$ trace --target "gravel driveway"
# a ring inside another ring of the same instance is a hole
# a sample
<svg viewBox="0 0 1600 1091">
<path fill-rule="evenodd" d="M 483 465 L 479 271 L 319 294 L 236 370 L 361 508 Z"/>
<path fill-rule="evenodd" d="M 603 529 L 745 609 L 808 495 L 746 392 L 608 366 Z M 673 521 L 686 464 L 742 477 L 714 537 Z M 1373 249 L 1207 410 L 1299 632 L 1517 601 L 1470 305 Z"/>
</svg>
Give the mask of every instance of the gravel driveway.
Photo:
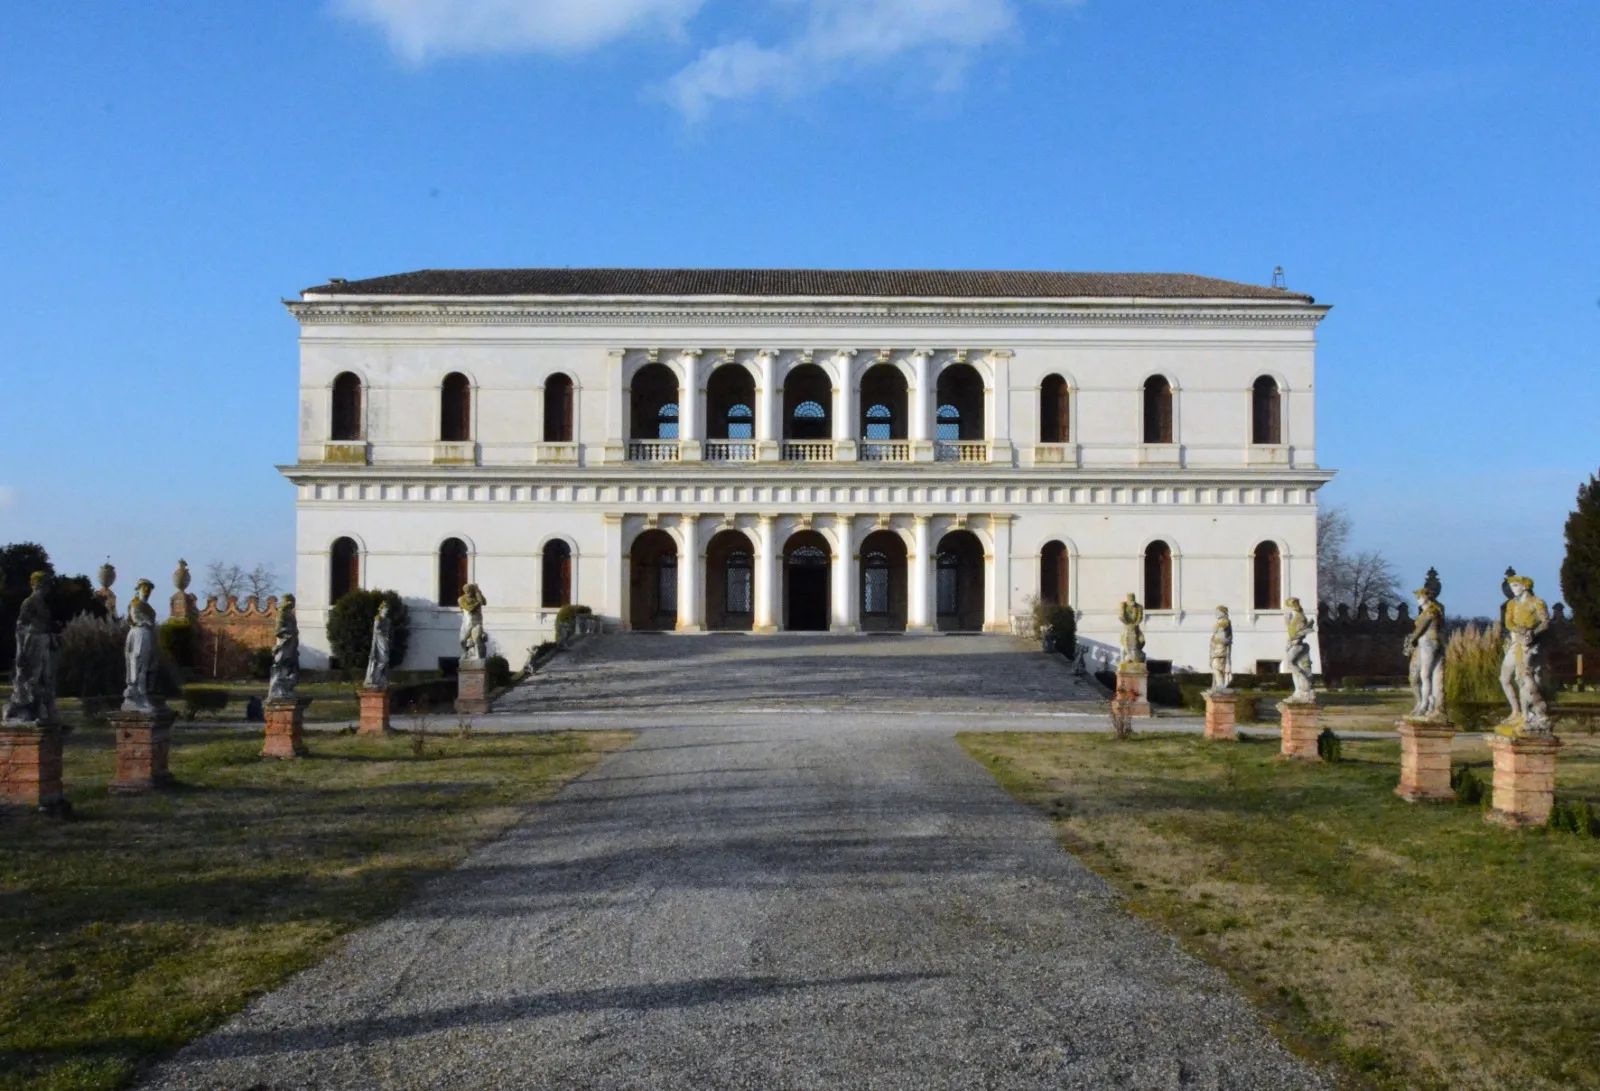
<svg viewBox="0 0 1600 1091">
<path fill-rule="evenodd" d="M 655 727 L 388 921 L 354 935 L 338 953 L 259 1002 L 152 1074 L 147 1087 L 289 1091 L 302 1088 L 1301 1088 L 1326 1084 L 1276 1043 L 1221 975 L 1180 952 L 1169 938 L 1119 909 L 1113 892 L 1056 845 L 1049 821 L 1011 801 L 935 720 L 844 711 L 818 716 L 727 712 L 695 726 Z"/>
</svg>

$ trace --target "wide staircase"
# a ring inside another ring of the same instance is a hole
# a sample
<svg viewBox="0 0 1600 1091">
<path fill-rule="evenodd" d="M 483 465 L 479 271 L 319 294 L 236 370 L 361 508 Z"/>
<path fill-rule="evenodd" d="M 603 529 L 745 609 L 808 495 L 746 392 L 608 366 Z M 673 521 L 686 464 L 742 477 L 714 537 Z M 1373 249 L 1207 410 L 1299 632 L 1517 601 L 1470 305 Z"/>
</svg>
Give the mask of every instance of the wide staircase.
<svg viewBox="0 0 1600 1091">
<path fill-rule="evenodd" d="M 579 711 L 841 711 L 893 713 L 1038 713 L 1068 711 L 1074 703 L 1087 712 L 1106 695 L 1093 681 L 1077 677 L 1064 658 L 1039 652 L 1037 645 L 1006 635 L 917 635 L 871 636 L 623 633 L 595 636 L 550 661 L 538 674 L 496 702 L 496 711 L 515 713 Z"/>
</svg>

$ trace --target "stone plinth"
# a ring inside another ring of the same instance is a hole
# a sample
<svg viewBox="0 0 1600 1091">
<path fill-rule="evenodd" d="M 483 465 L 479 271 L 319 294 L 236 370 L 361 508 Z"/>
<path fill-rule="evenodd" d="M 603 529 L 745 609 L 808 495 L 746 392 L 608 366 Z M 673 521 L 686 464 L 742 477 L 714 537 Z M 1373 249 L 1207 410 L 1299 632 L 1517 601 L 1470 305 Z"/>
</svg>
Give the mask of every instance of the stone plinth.
<svg viewBox="0 0 1600 1091">
<path fill-rule="evenodd" d="M 1316 704 L 1284 700 L 1281 704 L 1281 757 L 1286 759 L 1316 761 L 1320 760 L 1316 738 L 1319 734 L 1318 711 Z"/>
<path fill-rule="evenodd" d="M 1455 727 L 1447 721 L 1415 719 L 1408 717 L 1400 720 L 1397 728 L 1401 742 L 1401 778 L 1395 793 L 1408 802 L 1453 800 L 1454 794 L 1451 785 L 1451 748 Z"/>
<path fill-rule="evenodd" d="M 265 740 L 262 757 L 284 759 L 298 758 L 308 753 L 303 741 L 303 710 L 311 703 L 308 698 L 282 700 L 269 700 L 265 707 Z"/>
<path fill-rule="evenodd" d="M 359 692 L 359 705 L 360 711 L 358 735 L 367 736 L 381 736 L 390 732 L 390 705 L 388 689 L 361 688 Z"/>
<path fill-rule="evenodd" d="M 1136 718 L 1150 718 L 1152 714 L 1147 696 L 1148 690 L 1148 670 L 1145 663 L 1125 662 L 1118 665 L 1114 700 L 1127 708 L 1130 715 Z"/>
<path fill-rule="evenodd" d="M 1561 743 L 1555 736 L 1509 736 L 1496 734 L 1488 738 L 1494 764 L 1492 808 L 1484 815 L 1487 821 L 1516 828 L 1544 826 L 1548 823 L 1553 803 L 1556 759 Z"/>
<path fill-rule="evenodd" d="M 168 768 L 171 732 L 174 714 L 167 708 L 158 708 L 151 712 L 117 711 L 108 714 L 116 737 L 116 763 L 115 774 L 108 791 L 117 795 L 136 795 L 170 787 L 175 782 Z"/>
<path fill-rule="evenodd" d="M 0 804 L 36 810 L 58 817 L 70 817 L 71 808 L 65 797 L 63 783 L 63 740 L 66 728 L 53 724 L 0 723 Z"/>
<path fill-rule="evenodd" d="M 1238 695 L 1231 692 L 1205 694 L 1206 711 L 1204 737 L 1209 740 L 1220 741 L 1237 741 L 1237 709 Z"/>
<path fill-rule="evenodd" d="M 486 667 L 481 663 L 470 665 L 464 662 L 458 668 L 458 696 L 454 706 L 457 713 L 474 714 L 488 713 L 489 705 Z"/>
</svg>

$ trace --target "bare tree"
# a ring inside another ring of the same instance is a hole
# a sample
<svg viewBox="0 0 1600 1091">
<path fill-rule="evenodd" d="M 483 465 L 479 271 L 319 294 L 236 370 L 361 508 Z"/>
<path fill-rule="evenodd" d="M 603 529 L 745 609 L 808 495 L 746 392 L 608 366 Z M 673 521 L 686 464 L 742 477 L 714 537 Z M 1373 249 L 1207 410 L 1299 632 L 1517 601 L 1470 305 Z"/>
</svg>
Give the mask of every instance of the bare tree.
<svg viewBox="0 0 1600 1091">
<path fill-rule="evenodd" d="M 239 601 L 251 596 L 264 603 L 266 597 L 277 593 L 279 588 L 278 578 L 271 564 L 258 564 L 252 569 L 247 571 L 237 564 L 225 564 L 220 561 L 213 561 L 207 565 L 206 594 L 217 598 L 219 602 L 224 603 L 231 597 Z"/>
<path fill-rule="evenodd" d="M 278 578 L 271 564 L 258 563 L 252 570 L 244 575 L 244 582 L 249 594 L 257 598 L 258 602 L 263 603 L 267 597 L 278 593 L 280 589 Z"/>
<path fill-rule="evenodd" d="M 1347 605 L 1354 608 L 1364 603 L 1369 605 L 1392 604 L 1401 601 L 1399 578 L 1390 562 L 1377 550 L 1348 553 L 1348 544 L 1353 528 L 1353 521 L 1344 507 L 1333 507 L 1319 511 L 1317 524 L 1318 544 L 1318 592 L 1320 601 L 1329 606 Z"/>
</svg>

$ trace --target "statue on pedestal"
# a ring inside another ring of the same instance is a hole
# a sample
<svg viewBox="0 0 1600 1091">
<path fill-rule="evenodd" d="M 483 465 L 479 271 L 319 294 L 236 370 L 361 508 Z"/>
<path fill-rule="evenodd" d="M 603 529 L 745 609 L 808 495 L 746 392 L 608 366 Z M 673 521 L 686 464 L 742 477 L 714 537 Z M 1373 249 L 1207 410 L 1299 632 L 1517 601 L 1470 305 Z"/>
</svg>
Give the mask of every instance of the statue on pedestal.
<svg viewBox="0 0 1600 1091">
<path fill-rule="evenodd" d="M 115 567 L 110 563 L 109 559 L 99 568 L 97 574 L 100 586 L 94 593 L 96 598 L 105 606 L 107 616 L 113 620 L 117 620 L 117 595 L 112 589 L 117 574 Z"/>
<path fill-rule="evenodd" d="M 1411 718 L 1444 721 L 1444 678 L 1445 660 L 1443 636 L 1444 610 L 1430 581 L 1414 593 L 1418 604 L 1418 614 L 1412 633 L 1405 639 L 1403 650 L 1410 660 L 1410 680 L 1416 701 Z"/>
<path fill-rule="evenodd" d="M 268 701 L 293 701 L 296 697 L 299 663 L 298 659 L 299 639 L 294 594 L 285 594 L 280 604 L 272 658 L 269 686 Z"/>
<path fill-rule="evenodd" d="M 1232 675 L 1231 666 L 1231 655 L 1233 640 L 1233 630 L 1228 608 L 1220 605 L 1217 608 L 1217 617 L 1210 643 L 1210 662 L 1213 679 L 1211 693 L 1228 693 Z"/>
<path fill-rule="evenodd" d="M 1299 598 L 1291 597 L 1285 602 L 1286 638 L 1285 666 L 1293 678 L 1294 692 L 1285 700 L 1290 703 L 1315 704 L 1315 694 L 1312 688 L 1312 660 L 1308 639 L 1316 624 L 1306 616 Z"/>
<path fill-rule="evenodd" d="M 487 659 L 487 637 L 484 627 L 482 612 L 487 600 L 475 583 L 468 583 L 459 600 L 462 615 L 460 642 L 464 660 L 481 661 Z"/>
<path fill-rule="evenodd" d="M 389 615 L 388 601 L 382 601 L 374 619 L 370 652 L 364 682 L 364 688 L 375 690 L 386 689 L 388 685 L 388 676 L 391 654 L 392 622 Z"/>
<path fill-rule="evenodd" d="M 1550 626 L 1549 611 L 1544 601 L 1534 596 L 1532 579 L 1512 574 L 1505 582 L 1512 593 L 1503 613 L 1506 632 L 1505 652 L 1501 672 L 1501 683 L 1512 712 L 1501 726 L 1510 734 L 1543 736 L 1551 734 L 1551 725 L 1541 686 L 1543 669 L 1541 639 Z"/>
<path fill-rule="evenodd" d="M 21 603 L 15 627 L 15 650 L 12 693 L 4 708 L 3 721 L 9 723 L 29 723 L 50 724 L 56 722 L 55 687 L 55 656 L 57 640 L 52 614 L 46 600 L 50 579 L 48 572 L 38 571 L 30 575 L 31 594 Z"/>
<path fill-rule="evenodd" d="M 153 713 L 155 709 L 150 695 L 154 688 L 157 656 L 156 610 L 148 603 L 155 584 L 144 578 L 137 582 L 134 595 L 128 605 L 128 631 L 125 641 L 126 686 L 121 707 L 123 711 Z"/>
<path fill-rule="evenodd" d="M 1145 660 L 1144 650 L 1145 640 L 1141 625 L 1144 617 L 1144 608 L 1137 602 L 1135 594 L 1130 593 L 1119 607 L 1119 618 L 1123 626 L 1123 632 L 1121 642 L 1121 663 L 1126 664 L 1142 664 Z"/>
</svg>

